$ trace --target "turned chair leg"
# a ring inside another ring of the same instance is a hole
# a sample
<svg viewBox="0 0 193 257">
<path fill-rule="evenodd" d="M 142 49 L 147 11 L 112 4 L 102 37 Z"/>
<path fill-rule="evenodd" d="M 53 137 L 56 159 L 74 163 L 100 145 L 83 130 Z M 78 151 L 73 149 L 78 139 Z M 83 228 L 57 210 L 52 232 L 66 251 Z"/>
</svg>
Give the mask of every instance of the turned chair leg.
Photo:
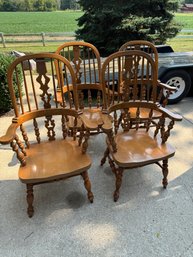
<svg viewBox="0 0 193 257">
<path fill-rule="evenodd" d="M 86 151 L 88 147 L 88 142 L 90 135 L 90 131 L 87 129 L 85 133 L 85 137 L 82 147 L 82 152 L 83 154 L 87 152 Z"/>
<path fill-rule="evenodd" d="M 79 147 L 82 143 L 83 137 L 84 137 L 84 133 L 83 129 L 80 130 L 79 141 L 78 139 Z"/>
<path fill-rule="evenodd" d="M 33 191 L 33 184 L 28 184 L 26 185 L 27 189 L 27 201 L 28 205 L 27 212 L 30 219 L 32 217 L 34 213 L 33 202 L 34 198 Z"/>
<path fill-rule="evenodd" d="M 109 155 L 108 157 L 109 165 L 110 165 L 112 172 L 116 175 L 117 170 L 115 166 L 114 162 L 110 157 Z"/>
<path fill-rule="evenodd" d="M 108 146 L 106 150 L 105 150 L 103 158 L 101 160 L 101 166 L 103 166 L 106 161 L 107 158 L 109 154 L 109 151 Z"/>
<path fill-rule="evenodd" d="M 114 193 L 114 200 L 116 203 L 119 197 L 119 190 L 121 186 L 122 182 L 123 170 L 123 168 L 118 168 L 115 173 L 116 177 L 116 189 Z"/>
<path fill-rule="evenodd" d="M 92 192 L 91 189 L 91 184 L 88 176 L 88 172 L 86 171 L 82 173 L 81 172 L 82 179 L 83 177 L 85 187 L 87 191 L 87 195 L 90 202 L 93 203 L 93 201 L 94 197 Z"/>
<path fill-rule="evenodd" d="M 166 189 L 167 185 L 168 185 L 168 181 L 167 178 L 169 170 L 168 169 L 168 159 L 164 160 L 163 159 L 163 164 L 162 168 L 163 178 L 162 183 L 164 188 Z"/>
</svg>

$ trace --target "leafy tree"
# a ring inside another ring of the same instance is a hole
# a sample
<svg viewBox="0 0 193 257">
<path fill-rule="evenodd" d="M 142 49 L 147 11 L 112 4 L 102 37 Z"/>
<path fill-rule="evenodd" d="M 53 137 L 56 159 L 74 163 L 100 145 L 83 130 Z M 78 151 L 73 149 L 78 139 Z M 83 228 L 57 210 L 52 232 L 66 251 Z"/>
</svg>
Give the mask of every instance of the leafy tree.
<svg viewBox="0 0 193 257">
<path fill-rule="evenodd" d="M 74 10 L 78 8 L 78 5 L 76 0 L 71 0 L 70 7 L 70 9 L 74 9 Z"/>
<path fill-rule="evenodd" d="M 9 11 L 7 12 L 12 11 L 17 11 L 18 7 L 17 9 L 18 4 L 13 0 L 3 0 L 2 3 L 2 7 L 1 7 L 3 11 Z"/>
<path fill-rule="evenodd" d="M 33 11 L 33 0 L 24 0 L 24 5 L 25 11 Z"/>
<path fill-rule="evenodd" d="M 60 8 L 61 10 L 70 9 L 70 5 L 71 1 L 69 0 L 61 0 Z"/>
<path fill-rule="evenodd" d="M 45 10 L 48 11 L 56 10 L 57 8 L 57 1 L 53 0 L 46 0 L 45 3 Z"/>
<path fill-rule="evenodd" d="M 76 32 L 77 39 L 83 39 L 83 40 L 94 44 L 99 50 L 102 55 L 106 55 L 118 50 L 121 45 L 127 41 L 141 39 L 150 41 L 154 43 L 162 44 L 165 43 L 168 38 L 172 38 L 179 32 L 180 28 L 179 24 L 175 23 L 173 19 L 174 15 L 173 12 L 177 10 L 178 6 L 178 0 L 143 0 L 145 1 L 137 0 L 115 0 L 109 1 L 105 0 L 80 0 L 79 3 L 82 6 L 84 13 L 78 20 L 79 29 Z"/>
<path fill-rule="evenodd" d="M 58 1 L 56 0 L 16 0 L 18 1 L 12 0 L 0 0 L 0 11 L 50 11 L 55 10 L 57 9 Z"/>
<path fill-rule="evenodd" d="M 37 11 L 45 11 L 45 0 L 38 0 L 34 1 L 34 9 Z"/>
<path fill-rule="evenodd" d="M 61 0 L 60 3 L 60 8 L 61 10 L 70 9 L 77 9 L 79 7 L 79 3 L 78 5 L 77 0 Z"/>
</svg>

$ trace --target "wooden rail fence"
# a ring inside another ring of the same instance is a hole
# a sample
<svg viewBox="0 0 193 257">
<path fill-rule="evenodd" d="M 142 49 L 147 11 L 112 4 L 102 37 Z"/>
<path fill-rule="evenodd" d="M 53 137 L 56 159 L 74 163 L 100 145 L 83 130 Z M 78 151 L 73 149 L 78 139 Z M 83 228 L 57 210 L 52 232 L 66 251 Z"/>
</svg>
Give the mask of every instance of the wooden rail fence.
<svg viewBox="0 0 193 257">
<path fill-rule="evenodd" d="M 175 37 L 177 38 L 193 38 L 193 29 L 182 29 L 180 33 Z"/>
<path fill-rule="evenodd" d="M 24 33 L 6 34 L 0 32 L 0 42 L 3 46 L 5 49 L 9 44 L 24 43 L 42 43 L 43 46 L 46 46 L 46 43 L 53 42 L 63 42 L 73 40 L 75 39 L 75 33 L 73 32 L 55 33 L 43 33 L 45 32 L 39 33 Z"/>
<path fill-rule="evenodd" d="M 47 43 L 52 42 L 63 42 L 73 40 L 75 40 L 75 33 L 73 32 L 53 33 L 43 33 L 45 32 L 39 33 L 25 33 L 5 34 L 2 32 L 0 32 L 0 42 L 3 46 L 5 49 L 9 44 L 24 43 L 40 43 L 44 46 L 46 46 Z M 184 29 L 175 37 L 180 38 L 192 38 L 193 40 L 193 29 Z"/>
</svg>

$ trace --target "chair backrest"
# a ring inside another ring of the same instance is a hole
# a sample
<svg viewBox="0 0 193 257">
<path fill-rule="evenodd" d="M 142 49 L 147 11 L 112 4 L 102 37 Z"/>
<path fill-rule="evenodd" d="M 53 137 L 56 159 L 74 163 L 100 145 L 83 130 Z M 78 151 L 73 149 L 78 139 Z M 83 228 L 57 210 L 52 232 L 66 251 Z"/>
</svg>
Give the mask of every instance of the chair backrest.
<svg viewBox="0 0 193 257">
<path fill-rule="evenodd" d="M 143 100 L 155 102 L 157 101 L 157 73 L 155 61 L 151 57 L 150 55 L 144 52 L 136 50 L 132 50 L 128 51 L 120 51 L 113 54 L 108 57 L 103 64 L 102 69 L 102 82 L 104 94 L 106 94 L 105 101 L 105 109 L 112 105 L 116 103 L 123 102 L 139 100 L 141 101 Z"/>
<path fill-rule="evenodd" d="M 24 122 L 32 120 L 32 125 L 25 125 L 32 131 L 32 126 L 35 133 L 35 139 L 39 144 L 41 140 L 40 136 L 46 135 L 49 141 L 55 140 L 57 126 L 60 126 L 59 132 L 64 139 L 68 135 L 67 130 L 67 124 L 70 116 L 73 116 L 74 125 L 72 126 L 75 128 L 77 123 L 78 113 L 78 102 L 75 87 L 76 87 L 75 76 L 74 72 L 68 60 L 61 56 L 49 53 L 41 53 L 39 54 L 35 54 L 23 56 L 18 58 L 12 63 L 8 69 L 8 83 L 12 102 L 15 113 L 15 117 L 12 122 L 18 124 L 21 130 L 23 138 L 27 146 L 29 146 L 29 142 L 28 137 L 23 125 Z M 63 104 L 62 106 L 57 103 L 57 87 L 61 88 L 64 84 L 67 88 L 72 87 L 65 93 L 67 94 L 61 96 Z M 23 69 L 23 62 L 28 63 L 30 68 L 30 60 L 34 60 L 36 68 L 32 72 L 32 69 L 26 70 Z M 61 119 L 57 121 L 60 115 Z M 76 136 L 76 130 L 73 135 Z M 41 130 L 44 132 L 41 134 Z"/>
<path fill-rule="evenodd" d="M 152 43 L 148 41 L 142 40 L 135 40 L 133 41 L 129 41 L 124 44 L 120 47 L 119 51 L 123 51 L 138 50 L 148 53 L 153 59 L 155 63 L 157 72 L 158 74 L 159 66 L 159 62 L 158 57 L 159 59 L 158 52 L 156 46 Z M 158 94 L 157 101 L 161 103 L 163 106 L 167 105 L 169 96 L 173 90 L 170 90 L 173 88 L 169 88 L 166 84 L 162 83 L 158 80 Z"/>
<path fill-rule="evenodd" d="M 101 74 L 101 64 L 100 55 L 96 47 L 89 43 L 85 42 L 73 41 L 75 42 L 67 42 L 58 47 L 55 53 L 63 56 L 69 60 L 73 68 L 75 73 L 78 92 L 79 106 L 81 110 L 85 107 L 90 107 L 94 106 L 101 107 L 103 101 L 102 97 Z"/>
<path fill-rule="evenodd" d="M 54 108 L 58 109 L 60 107 L 57 101 L 53 101 L 57 98 L 57 89 L 65 85 L 68 90 L 66 95 L 62 95 L 63 107 L 66 107 L 74 109 L 78 109 L 77 98 L 75 87 L 75 75 L 73 70 L 68 60 L 61 56 L 55 54 L 47 53 L 41 53 L 39 54 L 33 54 L 20 57 L 15 60 L 10 66 L 7 74 L 10 93 L 12 102 L 16 117 L 31 112 Z M 31 69 L 30 62 L 32 59 L 35 64 L 35 68 Z M 24 63 L 28 63 L 29 68 L 28 70 L 24 69 Z M 73 92 L 73 98 L 71 97 Z"/>
<path fill-rule="evenodd" d="M 148 41 L 142 40 L 132 40 L 134 41 L 129 41 L 124 44 L 120 47 L 119 51 L 125 51 L 134 50 L 138 50 L 143 51 L 147 53 L 154 59 L 156 66 L 158 66 L 158 53 L 156 48 L 155 45 Z"/>
</svg>

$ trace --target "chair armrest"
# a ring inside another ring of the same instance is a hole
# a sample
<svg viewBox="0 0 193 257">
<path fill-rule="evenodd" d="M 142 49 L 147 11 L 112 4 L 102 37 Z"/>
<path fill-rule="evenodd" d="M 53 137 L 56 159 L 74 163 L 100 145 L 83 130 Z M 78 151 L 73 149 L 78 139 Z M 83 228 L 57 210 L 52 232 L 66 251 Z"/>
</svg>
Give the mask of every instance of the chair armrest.
<svg viewBox="0 0 193 257">
<path fill-rule="evenodd" d="M 102 129 L 103 131 L 107 131 L 112 130 L 112 124 L 113 120 L 112 116 L 111 116 L 108 114 L 102 114 L 101 117 L 103 122 Z"/>
<path fill-rule="evenodd" d="M 181 121 L 182 120 L 182 116 L 178 114 L 174 113 L 167 109 L 161 106 L 158 107 L 158 111 L 160 111 L 162 113 L 167 114 L 165 115 L 171 119 L 175 120 L 176 121 Z"/>
<path fill-rule="evenodd" d="M 172 86 L 170 86 L 167 84 L 163 83 L 158 80 L 158 85 L 162 87 L 164 89 L 168 90 L 172 92 L 175 92 L 176 90 L 176 88 Z"/>
<path fill-rule="evenodd" d="M 162 105 L 165 107 L 168 103 L 169 96 L 173 93 L 176 92 L 176 87 L 170 86 L 166 84 L 161 82 L 158 80 L 158 85 L 161 89 L 162 87 L 162 93 L 163 94 L 163 90 L 166 90 L 166 93 L 165 91 L 166 95 L 164 97 L 164 99 Z M 161 96 L 160 101 L 161 99 L 163 95 L 162 95 Z"/>
<path fill-rule="evenodd" d="M 19 125 L 15 123 L 12 123 L 8 128 L 6 133 L 5 135 L 0 137 L 0 144 L 7 144 L 11 143 L 14 139 L 16 135 L 16 129 L 17 129 Z"/>
</svg>

